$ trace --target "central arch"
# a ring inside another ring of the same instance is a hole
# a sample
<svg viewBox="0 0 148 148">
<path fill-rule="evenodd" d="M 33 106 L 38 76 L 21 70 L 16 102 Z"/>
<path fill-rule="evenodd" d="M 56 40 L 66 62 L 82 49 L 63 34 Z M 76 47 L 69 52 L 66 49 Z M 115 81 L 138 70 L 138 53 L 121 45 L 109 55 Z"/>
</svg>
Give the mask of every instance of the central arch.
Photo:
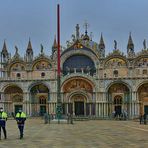
<svg viewBox="0 0 148 148">
<path fill-rule="evenodd" d="M 71 78 L 65 82 L 64 83 L 62 86 L 63 96 L 64 112 L 65 114 L 70 113 L 77 116 L 86 115 L 90 115 L 95 114 L 95 108 L 93 103 L 94 99 L 93 101 L 94 96 L 93 95 L 93 91 L 94 87 L 91 81 L 85 78 L 79 77 L 75 77 Z"/>
</svg>

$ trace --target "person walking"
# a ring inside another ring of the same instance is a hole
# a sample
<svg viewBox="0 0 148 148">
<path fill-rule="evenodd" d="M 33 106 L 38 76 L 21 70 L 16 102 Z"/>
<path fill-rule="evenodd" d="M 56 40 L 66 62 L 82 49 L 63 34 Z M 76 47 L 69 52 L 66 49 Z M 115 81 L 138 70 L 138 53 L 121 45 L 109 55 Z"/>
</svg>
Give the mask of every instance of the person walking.
<svg viewBox="0 0 148 148">
<path fill-rule="evenodd" d="M 140 118 L 139 116 L 140 122 L 141 125 L 143 121 L 143 115 L 144 114 L 140 113 Z"/>
<path fill-rule="evenodd" d="M 145 126 L 147 123 L 146 122 L 147 118 L 147 114 L 145 113 L 144 113 L 143 117 Z"/>
<path fill-rule="evenodd" d="M 6 126 L 7 117 L 7 113 L 3 111 L 3 109 L 1 106 L 0 111 L 0 141 L 1 139 L 1 127 L 3 129 L 4 137 L 4 139 L 7 139 Z"/>
<path fill-rule="evenodd" d="M 19 109 L 19 111 L 16 115 L 16 119 L 18 126 L 18 128 L 20 132 L 20 139 L 24 138 L 23 137 L 24 131 L 24 127 L 26 118 L 26 114 L 21 110 L 23 109 Z"/>
<path fill-rule="evenodd" d="M 67 124 L 71 123 L 70 122 L 70 113 L 67 113 Z"/>
</svg>

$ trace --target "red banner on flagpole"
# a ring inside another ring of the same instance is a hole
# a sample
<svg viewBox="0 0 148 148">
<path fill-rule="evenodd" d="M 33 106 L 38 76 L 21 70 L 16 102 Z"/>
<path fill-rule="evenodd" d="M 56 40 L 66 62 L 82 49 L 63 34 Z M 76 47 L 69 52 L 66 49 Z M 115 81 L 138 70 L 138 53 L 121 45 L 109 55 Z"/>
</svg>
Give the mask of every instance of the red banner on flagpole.
<svg viewBox="0 0 148 148">
<path fill-rule="evenodd" d="M 58 3 L 57 8 L 57 36 L 58 48 L 57 59 L 57 63 L 58 65 L 57 64 L 58 71 L 58 75 L 59 77 L 61 72 L 60 65 L 60 6 Z"/>
</svg>

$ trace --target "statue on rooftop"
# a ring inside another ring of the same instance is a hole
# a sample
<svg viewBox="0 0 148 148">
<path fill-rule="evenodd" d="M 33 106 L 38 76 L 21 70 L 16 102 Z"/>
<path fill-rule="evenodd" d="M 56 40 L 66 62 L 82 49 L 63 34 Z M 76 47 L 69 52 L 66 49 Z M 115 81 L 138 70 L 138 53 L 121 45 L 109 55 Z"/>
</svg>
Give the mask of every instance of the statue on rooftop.
<svg viewBox="0 0 148 148">
<path fill-rule="evenodd" d="M 114 40 L 114 48 L 116 51 L 117 47 L 117 42 L 118 41 Z"/>
<path fill-rule="evenodd" d="M 146 49 L 146 40 L 144 38 L 143 45 L 143 49 Z"/>
<path fill-rule="evenodd" d="M 44 48 L 42 44 L 40 45 L 41 47 L 41 54 L 43 54 L 43 50 Z"/>
<path fill-rule="evenodd" d="M 16 54 L 18 54 L 18 47 L 15 45 Z"/>
</svg>

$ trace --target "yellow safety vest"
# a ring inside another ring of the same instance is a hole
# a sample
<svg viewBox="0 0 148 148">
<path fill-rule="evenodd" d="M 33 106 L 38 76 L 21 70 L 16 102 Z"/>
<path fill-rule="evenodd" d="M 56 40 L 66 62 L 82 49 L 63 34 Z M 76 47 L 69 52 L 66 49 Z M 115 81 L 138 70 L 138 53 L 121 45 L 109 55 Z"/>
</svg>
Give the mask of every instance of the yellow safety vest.
<svg viewBox="0 0 148 148">
<path fill-rule="evenodd" d="M 0 118 L 3 119 L 7 119 L 7 113 L 6 112 L 2 112 L 1 114 L 0 112 Z"/>
<path fill-rule="evenodd" d="M 18 113 L 16 114 L 16 118 L 26 118 L 26 114 L 23 112 L 20 113 L 22 114 Z"/>
</svg>

